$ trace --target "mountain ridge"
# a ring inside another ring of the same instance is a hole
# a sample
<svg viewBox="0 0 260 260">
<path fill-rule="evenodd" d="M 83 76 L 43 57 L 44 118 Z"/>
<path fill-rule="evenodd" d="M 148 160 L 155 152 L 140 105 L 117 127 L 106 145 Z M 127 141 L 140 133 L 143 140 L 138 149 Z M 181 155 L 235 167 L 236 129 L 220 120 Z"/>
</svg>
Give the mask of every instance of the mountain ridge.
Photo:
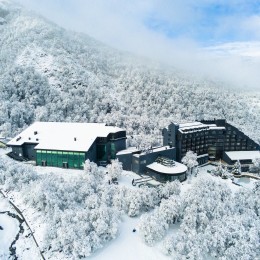
<svg viewBox="0 0 260 260">
<path fill-rule="evenodd" d="M 20 7 L 9 7 L 5 10 L 0 4 L 0 17 L 5 20 L 0 26 L 0 55 L 1 59 L 0 70 L 1 109 L 0 114 L 0 132 L 6 135 L 13 135 L 35 121 L 51 121 L 104 122 L 126 128 L 129 134 L 141 134 L 153 144 L 158 143 L 159 130 L 166 126 L 172 121 L 189 121 L 197 119 L 204 119 L 225 117 L 256 140 L 259 135 L 259 107 L 248 103 L 258 94 L 252 93 L 252 97 L 237 93 L 222 86 L 222 83 L 199 79 L 183 74 L 175 69 L 116 50 L 105 45 L 88 36 L 68 31 Z"/>
</svg>

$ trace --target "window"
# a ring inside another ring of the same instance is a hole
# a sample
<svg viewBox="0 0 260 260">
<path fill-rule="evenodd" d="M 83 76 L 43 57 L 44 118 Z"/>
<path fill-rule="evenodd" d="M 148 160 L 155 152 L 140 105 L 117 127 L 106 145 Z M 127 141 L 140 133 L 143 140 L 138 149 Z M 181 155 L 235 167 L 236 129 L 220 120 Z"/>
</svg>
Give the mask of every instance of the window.
<svg viewBox="0 0 260 260">
<path fill-rule="evenodd" d="M 116 147 L 114 143 L 111 143 L 111 159 L 115 159 L 116 157 Z"/>
<path fill-rule="evenodd" d="M 79 168 L 79 153 L 75 152 L 73 154 L 73 168 Z"/>
<path fill-rule="evenodd" d="M 59 151 L 57 153 L 57 165 L 58 167 L 62 167 L 63 166 L 62 161 L 63 163 L 62 158 L 62 153 L 63 152 Z"/>
<path fill-rule="evenodd" d="M 57 151 L 52 151 L 52 158 L 51 165 L 53 166 L 57 166 Z"/>
<path fill-rule="evenodd" d="M 42 162 L 41 155 L 41 150 L 37 150 L 36 153 L 36 165 L 41 165 L 41 160 Z"/>
<path fill-rule="evenodd" d="M 47 165 L 50 165 L 51 167 L 51 151 L 46 151 L 46 157 Z"/>
<path fill-rule="evenodd" d="M 68 162 L 67 160 L 68 164 L 69 169 L 70 168 L 74 168 L 74 161 L 73 152 L 68 152 L 67 156 L 68 154 Z"/>
<path fill-rule="evenodd" d="M 41 157 L 42 162 L 43 161 L 47 161 L 47 158 L 46 151 L 42 150 Z"/>
<path fill-rule="evenodd" d="M 85 154 L 84 153 L 80 153 L 79 156 L 79 168 L 82 168 L 82 170 L 84 165 L 85 159 Z"/>
</svg>

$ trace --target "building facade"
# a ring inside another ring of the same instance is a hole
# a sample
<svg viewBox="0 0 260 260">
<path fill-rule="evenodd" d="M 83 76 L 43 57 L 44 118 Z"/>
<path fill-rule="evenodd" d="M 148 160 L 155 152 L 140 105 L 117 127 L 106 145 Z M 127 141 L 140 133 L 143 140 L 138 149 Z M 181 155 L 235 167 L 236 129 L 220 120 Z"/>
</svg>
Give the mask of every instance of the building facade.
<svg viewBox="0 0 260 260">
<path fill-rule="evenodd" d="M 75 123 L 53 122 L 36 122 L 10 141 L 7 145 L 12 148 L 11 157 L 24 160 L 32 160 L 36 162 L 36 165 L 69 168 L 83 168 L 84 161 L 88 159 L 103 166 L 107 165 L 111 160 L 116 158 L 116 154 L 117 152 L 126 148 L 126 131 L 117 127 L 107 126 L 105 124 L 93 123 Z"/>
<path fill-rule="evenodd" d="M 223 118 L 218 120 L 204 121 L 199 122 L 185 123 L 181 124 L 171 123 L 168 128 L 164 128 L 162 132 L 163 138 L 163 145 L 167 145 L 176 147 L 176 160 L 181 163 L 181 160 L 189 150 L 197 153 L 199 164 L 203 164 L 209 160 L 217 160 L 222 159 L 225 151 L 242 151 L 259 150 L 259 145 L 235 127 L 228 123 Z"/>
<path fill-rule="evenodd" d="M 176 151 L 175 147 L 163 146 L 161 147 L 155 147 L 150 149 L 146 151 L 141 151 L 134 148 L 131 148 L 118 152 L 116 156 L 119 161 L 122 162 L 123 168 L 125 170 L 132 171 L 140 175 L 144 174 L 150 176 L 158 181 L 162 182 L 171 181 L 177 180 L 182 181 L 186 180 L 187 167 L 181 163 L 175 162 L 176 155 Z"/>
</svg>

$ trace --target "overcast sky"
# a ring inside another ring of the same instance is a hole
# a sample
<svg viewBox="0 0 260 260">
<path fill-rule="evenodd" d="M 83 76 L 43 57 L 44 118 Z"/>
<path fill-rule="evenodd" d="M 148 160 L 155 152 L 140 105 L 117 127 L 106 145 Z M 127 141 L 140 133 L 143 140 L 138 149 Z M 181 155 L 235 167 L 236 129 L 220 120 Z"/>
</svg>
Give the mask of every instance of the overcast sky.
<svg viewBox="0 0 260 260">
<path fill-rule="evenodd" d="M 130 0 L 20 0 L 16 0 L 28 8 L 36 11 L 51 20 L 66 28 L 83 32 L 101 41 L 119 49 L 126 50 L 142 55 L 163 60 L 185 69 L 190 69 L 197 73 L 213 76 L 222 75 L 222 78 L 247 85 L 260 85 L 260 80 L 255 64 L 259 65 L 260 51 L 260 0 Z M 254 64 L 248 61 L 248 57 L 254 57 Z"/>
</svg>

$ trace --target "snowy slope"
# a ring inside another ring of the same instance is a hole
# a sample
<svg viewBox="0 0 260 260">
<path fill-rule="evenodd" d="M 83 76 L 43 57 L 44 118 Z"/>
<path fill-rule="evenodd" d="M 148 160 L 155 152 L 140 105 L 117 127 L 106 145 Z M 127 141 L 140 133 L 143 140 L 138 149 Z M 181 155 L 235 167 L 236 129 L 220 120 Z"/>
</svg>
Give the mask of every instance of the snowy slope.
<svg viewBox="0 0 260 260">
<path fill-rule="evenodd" d="M 8 212 L 12 214 L 19 215 L 10 204 L 7 199 L 5 199 L 0 193 L 0 227 L 1 225 L 0 234 L 0 259 L 4 260 L 6 259 L 10 259 L 10 247 L 12 243 L 16 240 L 16 241 L 12 248 L 15 248 L 15 255 L 20 259 L 40 259 L 39 249 L 37 247 L 30 234 L 28 227 L 23 223 L 21 227 L 19 221 L 6 213 L 2 212 Z M 17 237 L 18 233 L 19 235 L 18 240 Z M 22 227 L 23 231 L 20 231 Z"/>
<path fill-rule="evenodd" d="M 1 20 L 0 25 L 0 57 L 1 61 L 0 66 L 0 132 L 5 135 L 13 135 L 36 120 L 49 121 L 104 122 L 126 128 L 129 134 L 140 134 L 148 136 L 152 143 L 158 142 L 159 129 L 165 128 L 170 121 L 182 121 L 198 119 L 220 118 L 225 117 L 256 140 L 259 135 L 259 93 L 252 93 L 248 98 L 248 93 L 229 90 L 225 83 L 208 80 L 198 79 L 172 68 L 113 49 L 87 36 L 67 31 L 48 21 L 14 4 L 1 0 L 0 9 Z M 251 96 L 258 101 L 251 104 Z"/>
</svg>

